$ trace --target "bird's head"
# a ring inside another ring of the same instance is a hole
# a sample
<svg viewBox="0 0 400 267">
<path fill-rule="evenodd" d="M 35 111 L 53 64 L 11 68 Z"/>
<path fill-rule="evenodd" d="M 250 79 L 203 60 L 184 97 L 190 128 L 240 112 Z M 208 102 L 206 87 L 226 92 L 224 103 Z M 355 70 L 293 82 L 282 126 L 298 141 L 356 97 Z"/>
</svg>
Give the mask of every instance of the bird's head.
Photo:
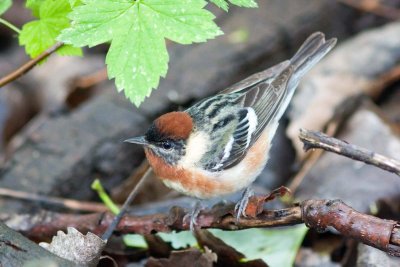
<svg viewBox="0 0 400 267">
<path fill-rule="evenodd" d="M 146 154 L 150 162 L 156 158 L 161 159 L 166 163 L 170 165 L 176 164 L 186 153 L 186 143 L 193 129 L 193 122 L 191 116 L 185 112 L 170 112 L 159 117 L 155 120 L 147 131 L 144 136 L 140 136 L 125 140 L 125 142 L 140 144 L 145 147 Z"/>
</svg>

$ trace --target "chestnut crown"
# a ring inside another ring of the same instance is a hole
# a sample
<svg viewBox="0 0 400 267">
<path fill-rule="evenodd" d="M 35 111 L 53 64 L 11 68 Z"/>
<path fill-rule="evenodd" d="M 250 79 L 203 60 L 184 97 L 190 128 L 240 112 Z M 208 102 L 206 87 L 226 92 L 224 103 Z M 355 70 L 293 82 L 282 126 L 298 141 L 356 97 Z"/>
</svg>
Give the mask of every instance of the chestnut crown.
<svg viewBox="0 0 400 267">
<path fill-rule="evenodd" d="M 144 136 L 129 139 L 125 141 L 127 142 L 141 144 L 145 146 L 153 155 L 163 158 L 165 162 L 172 165 L 178 162 L 180 158 L 185 155 L 185 149 L 186 141 L 192 132 L 193 126 L 193 121 L 189 114 L 185 112 L 170 112 L 161 116 L 155 120 L 147 131 Z"/>
</svg>

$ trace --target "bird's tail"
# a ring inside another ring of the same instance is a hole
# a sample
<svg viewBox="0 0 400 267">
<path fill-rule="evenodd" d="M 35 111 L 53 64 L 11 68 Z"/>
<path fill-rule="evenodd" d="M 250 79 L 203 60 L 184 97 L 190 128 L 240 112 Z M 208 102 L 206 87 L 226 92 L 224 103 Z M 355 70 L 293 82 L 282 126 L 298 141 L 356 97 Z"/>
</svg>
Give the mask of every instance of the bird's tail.
<svg viewBox="0 0 400 267">
<path fill-rule="evenodd" d="M 295 55 L 290 59 L 290 63 L 294 66 L 294 73 L 290 79 L 288 88 L 294 90 L 302 77 L 332 49 L 335 45 L 338 39 L 333 38 L 326 41 L 324 34 L 320 32 L 316 32 L 309 36 L 299 49 Z"/>
</svg>

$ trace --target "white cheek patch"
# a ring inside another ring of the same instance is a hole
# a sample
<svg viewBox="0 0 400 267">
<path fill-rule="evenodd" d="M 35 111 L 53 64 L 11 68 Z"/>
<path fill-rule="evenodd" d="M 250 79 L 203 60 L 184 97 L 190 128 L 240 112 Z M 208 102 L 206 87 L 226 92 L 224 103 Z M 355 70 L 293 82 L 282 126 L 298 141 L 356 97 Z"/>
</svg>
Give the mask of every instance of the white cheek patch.
<svg viewBox="0 0 400 267">
<path fill-rule="evenodd" d="M 200 131 L 196 133 L 192 133 L 188 139 L 186 147 L 186 152 L 184 157 L 179 161 L 178 165 L 179 165 L 185 168 L 190 168 L 195 166 L 195 164 L 199 162 L 204 155 L 208 150 L 210 142 L 208 136 L 203 132 Z"/>
</svg>

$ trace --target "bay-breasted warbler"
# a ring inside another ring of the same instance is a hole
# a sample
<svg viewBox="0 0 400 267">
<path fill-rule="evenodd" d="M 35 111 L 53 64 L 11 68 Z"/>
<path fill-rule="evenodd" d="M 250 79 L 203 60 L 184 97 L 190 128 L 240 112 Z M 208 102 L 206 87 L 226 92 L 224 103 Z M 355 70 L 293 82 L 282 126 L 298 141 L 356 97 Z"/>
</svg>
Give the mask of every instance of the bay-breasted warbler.
<svg viewBox="0 0 400 267">
<path fill-rule="evenodd" d="M 146 156 L 155 173 L 169 187 L 187 195 L 202 199 L 217 197 L 235 192 L 249 187 L 263 169 L 267 162 L 272 139 L 276 131 L 280 119 L 286 109 L 301 78 L 335 46 L 336 39 L 325 40 L 324 33 L 316 32 L 306 40 L 295 55 L 289 60 L 284 61 L 266 70 L 255 74 L 215 95 L 204 99 L 184 111 L 164 114 L 155 120 L 144 136 L 128 139 L 127 142 L 144 145 Z M 251 191 L 246 190 L 242 199 L 237 206 L 237 216 L 245 215 L 245 211 Z M 192 217 L 193 224 L 199 211 L 195 210 Z"/>
</svg>

